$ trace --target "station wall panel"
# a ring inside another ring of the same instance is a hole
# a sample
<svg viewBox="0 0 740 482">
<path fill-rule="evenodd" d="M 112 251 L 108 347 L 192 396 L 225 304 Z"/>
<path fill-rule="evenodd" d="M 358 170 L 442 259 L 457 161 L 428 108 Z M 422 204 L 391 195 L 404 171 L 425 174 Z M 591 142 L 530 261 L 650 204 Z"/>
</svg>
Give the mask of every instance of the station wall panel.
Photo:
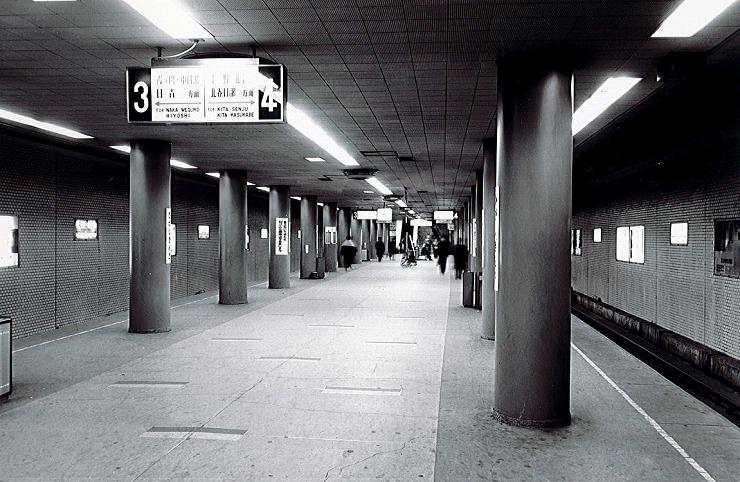
<svg viewBox="0 0 740 482">
<path fill-rule="evenodd" d="M 583 256 L 572 256 L 572 286 L 575 291 L 597 298 L 610 305 L 657 324 L 736 358 L 740 358 L 740 279 L 714 275 L 714 219 L 740 218 L 740 166 L 719 170 L 707 167 L 705 173 L 691 178 L 686 181 L 654 182 L 601 201 L 592 199 L 574 204 L 573 227 L 583 229 Z M 645 264 L 616 261 L 616 227 L 645 225 Z M 670 225 L 675 222 L 687 222 L 689 226 L 689 245 L 671 245 Z M 593 228 L 602 228 L 602 243 L 593 243 Z"/>
<path fill-rule="evenodd" d="M 52 330 L 56 328 L 127 310 L 129 299 L 129 172 L 126 164 L 75 153 L 69 150 L 0 134 L 0 214 L 19 217 L 19 267 L 0 268 L 0 314 L 10 316 L 14 322 L 14 337 L 23 337 Z M 177 253 L 171 264 L 171 299 L 217 290 L 218 286 L 218 186 L 212 181 L 196 182 L 172 175 L 172 220 L 177 226 Z M 268 271 L 267 240 L 260 239 L 260 229 L 267 226 L 267 197 L 249 190 L 248 219 L 251 237 L 248 265 L 250 280 L 256 282 L 266 279 Z M 97 219 L 99 226 L 98 239 L 82 241 L 74 239 L 74 220 L 79 219 Z M 209 225 L 211 239 L 198 239 L 197 225 Z"/>
</svg>

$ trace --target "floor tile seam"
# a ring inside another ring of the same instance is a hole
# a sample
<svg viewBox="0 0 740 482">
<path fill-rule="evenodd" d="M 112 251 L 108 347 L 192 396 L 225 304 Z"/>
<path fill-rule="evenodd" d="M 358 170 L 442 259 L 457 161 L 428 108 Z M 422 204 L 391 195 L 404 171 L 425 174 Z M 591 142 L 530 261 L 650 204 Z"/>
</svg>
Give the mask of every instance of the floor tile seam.
<svg viewBox="0 0 740 482">
<path fill-rule="evenodd" d="M 147 353 L 145 356 L 129 360 L 120 365 L 115 366 L 108 370 L 64 388 L 58 391 L 48 394 L 5 411 L 0 412 L 1 417 L 18 409 L 23 407 L 28 408 L 44 400 L 67 391 L 75 389 L 78 385 L 90 382 L 98 377 L 102 377 L 112 372 L 118 371 L 134 365 L 141 362 L 142 359 L 150 357 L 181 344 L 208 333 L 213 330 L 219 329 L 235 320 L 249 315 L 283 299 L 270 302 L 254 311 L 225 320 L 210 328 L 177 341 L 170 345 L 168 345 Z M 204 298 L 200 298 L 184 304 L 171 307 L 171 310 L 211 299 L 218 296 L 218 293 Z M 130 320 L 127 318 L 118 322 L 83 332 L 79 332 L 80 335 L 118 324 L 124 323 Z M 56 341 L 71 338 L 71 336 L 67 336 L 59 339 L 28 347 L 26 348 L 31 348 L 44 345 Z M 251 286 L 258 286 L 268 283 L 265 281 Z M 295 295 L 306 290 L 301 289 Z"/>
</svg>

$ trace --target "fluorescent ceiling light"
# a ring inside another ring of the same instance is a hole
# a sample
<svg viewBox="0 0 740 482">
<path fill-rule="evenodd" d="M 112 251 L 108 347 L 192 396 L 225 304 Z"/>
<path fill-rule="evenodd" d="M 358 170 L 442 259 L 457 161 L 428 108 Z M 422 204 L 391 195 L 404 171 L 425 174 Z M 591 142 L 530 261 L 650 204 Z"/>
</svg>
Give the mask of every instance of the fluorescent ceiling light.
<svg viewBox="0 0 740 482">
<path fill-rule="evenodd" d="M 306 157 L 305 159 L 310 162 L 325 162 L 325 160 L 323 158 L 319 157 Z"/>
<path fill-rule="evenodd" d="M 413 215 L 417 213 L 413 210 L 409 210 L 408 213 Z"/>
<path fill-rule="evenodd" d="M 398 206 L 402 208 L 406 208 L 408 207 L 406 203 L 401 199 L 397 200 L 395 202 Z"/>
<path fill-rule="evenodd" d="M 639 78 L 629 77 L 611 77 L 604 82 L 589 99 L 588 99 L 574 112 L 572 122 L 572 134 L 574 136 L 632 88 L 643 79 Z"/>
<path fill-rule="evenodd" d="M 171 159 L 170 161 L 170 165 L 174 167 L 185 169 L 196 169 L 196 166 L 191 165 L 182 161 L 177 160 L 175 159 Z"/>
<path fill-rule="evenodd" d="M 695 34 L 736 1 L 737 0 L 684 0 L 665 20 L 660 26 L 651 36 L 655 38 L 676 37 L 690 37 Z"/>
<path fill-rule="evenodd" d="M 286 107 L 286 117 L 287 123 L 296 129 L 334 157 L 342 164 L 348 166 L 358 166 L 359 164 L 353 157 L 342 148 L 317 124 L 306 114 L 292 104 L 288 103 Z"/>
<path fill-rule="evenodd" d="M 254 186 L 255 184 L 251 182 L 247 181 L 246 180 L 246 185 L 249 186 Z"/>
<path fill-rule="evenodd" d="M 189 11 L 183 6 L 175 0 L 123 0 L 158 28 L 174 38 L 179 39 L 201 39 L 212 38 L 212 35 L 205 30 L 198 22 L 193 19 Z"/>
<path fill-rule="evenodd" d="M 169 164 L 174 167 L 185 169 L 196 169 L 197 167 L 179 160 L 171 159 Z M 130 153 L 131 149 L 129 145 L 111 145 L 110 148 L 126 153 Z M 219 174 L 217 173 L 207 173 L 210 174 Z"/>
<path fill-rule="evenodd" d="M 271 190 L 267 187 L 263 186 L 258 186 L 256 189 L 266 192 L 268 192 Z"/>
<path fill-rule="evenodd" d="M 216 178 L 220 178 L 220 174 L 217 172 L 207 172 L 206 175 Z"/>
<path fill-rule="evenodd" d="M 299 201 L 301 200 L 301 197 L 295 196 L 290 196 L 291 199 Z"/>
<path fill-rule="evenodd" d="M 372 186 L 383 195 L 393 195 L 392 191 L 385 186 L 381 181 L 374 177 L 366 178 L 366 182 Z"/>
<path fill-rule="evenodd" d="M 363 190 L 363 193 L 368 194 L 375 194 L 375 191 L 369 190 Z"/>
<path fill-rule="evenodd" d="M 324 205 L 324 203 L 318 202 L 317 201 L 317 205 L 323 207 Z"/>
<path fill-rule="evenodd" d="M 37 120 L 30 117 L 18 114 L 4 109 L 0 109 L 0 118 L 26 125 L 74 139 L 92 139 L 93 137 L 73 130 L 50 123 Z"/>
</svg>

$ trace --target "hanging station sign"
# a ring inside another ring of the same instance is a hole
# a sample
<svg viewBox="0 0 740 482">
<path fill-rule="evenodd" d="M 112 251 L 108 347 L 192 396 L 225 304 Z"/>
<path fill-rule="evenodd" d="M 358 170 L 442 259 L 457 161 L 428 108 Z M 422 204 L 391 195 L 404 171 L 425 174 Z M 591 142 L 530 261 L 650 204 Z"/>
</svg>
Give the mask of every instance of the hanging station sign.
<svg viewBox="0 0 740 482">
<path fill-rule="evenodd" d="M 377 221 L 380 223 L 388 223 L 392 222 L 392 212 L 393 212 L 391 208 L 380 208 L 378 209 L 377 210 Z"/>
<path fill-rule="evenodd" d="M 376 220 L 378 215 L 377 211 L 362 210 L 358 210 L 353 213 L 353 218 L 359 220 Z"/>
<path fill-rule="evenodd" d="M 187 123 L 191 124 L 210 123 L 285 123 L 285 107 L 287 102 L 286 73 L 283 65 L 262 63 L 256 58 L 236 58 L 230 59 L 214 58 L 212 59 L 170 60 L 153 61 L 152 68 L 127 68 L 127 110 L 129 123 Z"/>
</svg>

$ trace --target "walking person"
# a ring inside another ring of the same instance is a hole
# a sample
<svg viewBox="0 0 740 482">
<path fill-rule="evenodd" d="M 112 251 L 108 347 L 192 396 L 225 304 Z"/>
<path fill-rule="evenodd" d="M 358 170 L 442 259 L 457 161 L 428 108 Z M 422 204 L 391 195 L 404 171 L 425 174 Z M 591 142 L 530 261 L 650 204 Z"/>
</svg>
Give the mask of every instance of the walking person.
<svg viewBox="0 0 740 482">
<path fill-rule="evenodd" d="M 461 243 L 457 243 L 453 248 L 453 254 L 455 273 L 455 279 L 461 279 L 463 273 L 467 267 L 467 263 L 468 257 L 469 252 L 467 246 Z"/>
<path fill-rule="evenodd" d="M 375 248 L 377 257 L 379 262 L 382 262 L 382 259 L 385 253 L 385 243 L 381 240 L 383 239 L 378 239 L 375 244 Z"/>
<path fill-rule="evenodd" d="M 357 249 L 350 235 L 348 235 L 345 241 L 341 244 L 340 249 L 340 255 L 342 256 L 345 269 L 345 271 L 350 271 L 352 263 L 357 253 Z"/>
<path fill-rule="evenodd" d="M 438 264 L 439 264 L 441 274 L 445 274 L 447 262 L 447 258 L 450 256 L 451 246 L 447 239 L 443 237 L 437 245 Z"/>
<path fill-rule="evenodd" d="M 397 248 L 394 242 L 389 242 L 388 255 L 390 259 L 390 260 L 394 260 L 397 253 Z"/>
</svg>

